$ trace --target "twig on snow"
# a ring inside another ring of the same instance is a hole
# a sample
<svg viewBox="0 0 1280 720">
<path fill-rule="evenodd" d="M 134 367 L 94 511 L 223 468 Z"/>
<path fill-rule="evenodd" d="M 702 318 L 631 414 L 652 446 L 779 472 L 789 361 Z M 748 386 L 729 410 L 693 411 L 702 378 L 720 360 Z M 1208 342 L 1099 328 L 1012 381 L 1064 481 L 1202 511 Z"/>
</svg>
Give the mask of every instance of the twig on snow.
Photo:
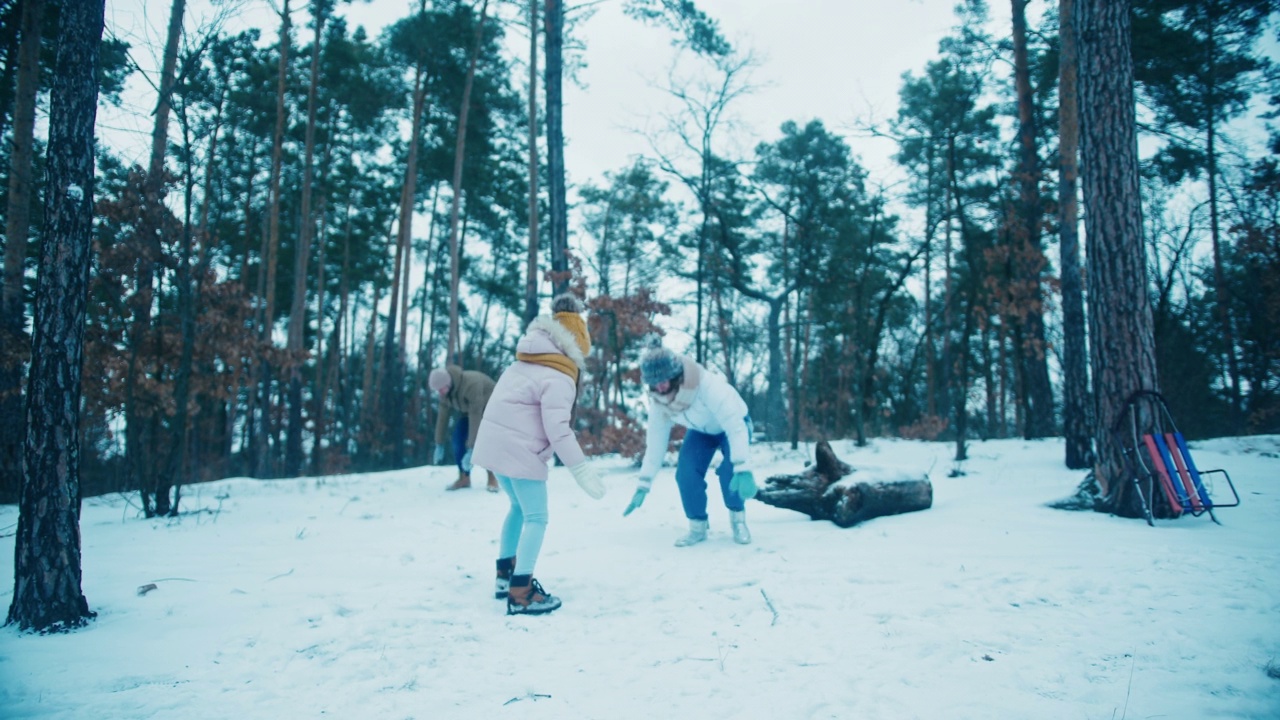
<svg viewBox="0 0 1280 720">
<path fill-rule="evenodd" d="M 514 697 L 510 699 L 503 704 L 505 706 L 526 699 L 531 699 L 535 701 L 542 699 L 549 699 L 553 696 L 549 694 L 543 694 L 530 692 L 522 697 Z"/>
<path fill-rule="evenodd" d="M 766 604 L 772 613 L 773 617 L 771 623 L 771 627 L 776 625 L 779 616 L 778 612 L 763 588 L 760 590 Z"/>
</svg>

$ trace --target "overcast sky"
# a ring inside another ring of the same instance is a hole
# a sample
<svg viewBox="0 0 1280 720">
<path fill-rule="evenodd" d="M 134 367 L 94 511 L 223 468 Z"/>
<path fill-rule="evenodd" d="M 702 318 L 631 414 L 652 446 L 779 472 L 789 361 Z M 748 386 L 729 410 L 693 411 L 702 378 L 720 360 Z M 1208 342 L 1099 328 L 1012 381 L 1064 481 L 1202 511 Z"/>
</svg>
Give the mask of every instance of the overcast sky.
<svg viewBox="0 0 1280 720">
<path fill-rule="evenodd" d="M 938 40 L 955 24 L 952 0 L 699 0 L 698 6 L 718 20 L 725 36 L 738 48 L 755 54 L 759 64 L 750 76 L 755 90 L 734 103 L 730 114 L 736 125 L 716 151 L 747 156 L 758 142 L 777 139 L 781 122 L 821 119 L 832 132 L 843 133 L 875 176 L 890 170 L 891 143 L 856 137 L 856 121 L 893 116 L 903 71 L 920 71 L 936 53 Z M 674 105 L 658 87 L 666 82 L 675 54 L 670 30 L 648 27 L 622 14 L 623 0 L 603 0 L 575 31 L 584 48 L 585 65 L 573 83 L 566 83 L 565 131 L 567 137 L 566 160 L 571 183 L 598 182 L 602 173 L 623 168 L 636 154 L 651 154 L 649 139 L 665 124 L 660 114 Z M 172 0 L 107 0 L 107 30 L 134 45 L 134 60 L 154 75 Z M 106 112 L 100 120 L 133 161 L 144 164 L 153 92 L 142 80 L 124 113 Z M 224 7 L 239 8 L 229 30 L 257 25 L 272 43 L 279 27 L 266 0 L 233 3 L 190 0 L 186 28 L 192 34 Z M 374 0 L 345 5 L 340 10 L 352 26 L 362 24 L 373 34 L 410 11 L 410 0 Z M 508 34 L 521 62 L 527 57 L 525 31 L 513 28 Z M 1007 25 L 1008 4 L 994 2 L 992 21 Z M 309 32 L 301 31 L 295 42 L 310 42 Z M 295 26 L 303 26 L 307 18 L 299 13 Z M 1033 18 L 1044 5 L 1033 2 Z"/>
<path fill-rule="evenodd" d="M 831 131 L 852 134 L 857 120 L 894 114 L 903 71 L 919 71 L 936 52 L 937 42 L 954 23 L 951 0 L 789 0 L 701 0 L 699 6 L 720 22 L 722 30 L 736 48 L 754 53 L 760 63 L 751 76 L 756 89 L 733 104 L 730 116 L 741 124 L 731 138 L 747 154 L 757 142 L 776 139 L 782 122 L 821 119 Z M 583 28 L 588 66 L 580 76 L 584 86 L 567 95 L 566 134 L 577 147 L 571 167 L 576 180 L 625 165 L 628 155 L 647 150 L 647 142 L 628 129 L 658 130 L 662 124 L 656 111 L 672 104 L 656 86 L 665 82 L 672 55 L 670 31 L 642 26 L 622 13 L 619 1 L 602 3 L 598 12 Z M 882 165 L 893 151 L 887 142 L 849 137 L 850 142 L 871 168 Z M 733 152 L 735 143 L 716 148 L 723 152 Z"/>
</svg>

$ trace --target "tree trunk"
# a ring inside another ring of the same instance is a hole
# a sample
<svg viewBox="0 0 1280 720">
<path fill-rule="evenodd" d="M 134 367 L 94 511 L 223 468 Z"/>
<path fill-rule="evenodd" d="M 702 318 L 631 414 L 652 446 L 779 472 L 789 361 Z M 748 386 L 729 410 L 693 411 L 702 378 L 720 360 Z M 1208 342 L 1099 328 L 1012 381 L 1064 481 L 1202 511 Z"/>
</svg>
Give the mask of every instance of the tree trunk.
<svg viewBox="0 0 1280 720">
<path fill-rule="evenodd" d="M 401 467 L 403 438 L 403 394 L 402 390 L 404 370 L 401 361 L 402 354 L 398 349 L 404 341 L 403 337 L 396 338 L 399 328 L 401 288 L 408 283 L 409 247 L 412 209 L 414 205 L 412 183 L 406 183 L 405 190 L 409 213 L 401 216 L 400 228 L 395 240 L 393 275 L 390 287 L 390 301 L 382 349 L 382 361 L 380 377 L 382 403 L 379 409 L 379 426 L 384 440 L 389 445 L 390 453 L 387 459 L 391 468 L 397 469 Z"/>
<path fill-rule="evenodd" d="M 1109 429 L 1126 401 L 1137 390 L 1158 390 L 1152 314 L 1148 295 L 1142 230 L 1129 5 L 1105 0 L 1076 0 L 1073 26 L 1078 52 L 1082 184 L 1086 209 L 1087 255 L 1091 356 L 1095 393 L 1095 440 L 1098 454 L 1093 470 L 1110 509 L 1124 516 L 1139 517 L 1142 511 L 1125 473 L 1121 451 Z"/>
<path fill-rule="evenodd" d="M 0 65 L 0 137 L 7 136 L 14 109 L 15 99 L 12 93 L 16 91 L 20 37 L 19 30 L 22 24 L 21 16 L 25 3 L 9 2 L 0 8 L 0 57 L 3 61 Z"/>
<path fill-rule="evenodd" d="M 770 476 L 755 498 L 766 504 L 803 513 L 815 520 L 830 520 L 843 529 L 872 518 L 927 509 L 932 506 L 932 486 L 928 480 L 911 478 L 886 480 L 882 476 L 855 483 L 838 483 L 840 479 L 856 471 L 852 467 L 837 458 L 829 444 L 822 440 L 816 447 L 816 463 L 802 474 Z"/>
<path fill-rule="evenodd" d="M 93 616 L 81 588 L 79 419 L 84 332 L 91 251 L 94 192 L 94 130 L 98 89 L 99 48 L 104 24 L 104 1 L 84 1 L 64 5 L 59 18 L 56 70 L 50 95 L 47 192 L 45 202 L 45 237 L 41 247 L 36 299 L 32 364 L 28 380 L 27 433 L 24 449 L 24 475 L 15 545 L 15 585 L 6 623 L 16 624 L 20 630 L 49 631 L 77 627 Z"/>
<path fill-rule="evenodd" d="M 487 16 L 488 0 L 483 0 L 473 39 L 473 44 L 463 91 L 462 103 L 458 117 L 452 185 L 452 194 L 450 216 L 450 239 L 451 271 L 450 298 L 450 330 L 445 362 L 457 362 L 460 338 L 459 295 L 461 250 L 460 246 L 459 227 L 466 135 L 474 78 L 482 44 L 484 24 Z M 563 183 L 563 164 L 560 168 Z M 556 0 L 548 0 L 549 5 Z"/>
<path fill-rule="evenodd" d="M 180 487 L 189 477 L 190 458 L 200 456 L 192 448 L 192 440 L 200 437 L 199 426 L 193 434 L 188 402 L 194 366 L 197 314 L 202 302 L 204 280 L 214 255 L 209 246 L 209 216 L 214 194 L 214 163 L 206 163 L 205 168 L 199 224 L 195 230 L 202 243 L 202 251 L 193 273 L 191 262 L 193 249 L 191 224 L 188 220 L 184 229 L 182 255 L 178 269 L 179 313 L 181 332 L 181 346 L 179 366 L 175 380 L 174 400 L 175 414 L 172 434 L 174 451 L 173 474 L 176 479 L 171 516 L 178 513 Z M 189 125 L 181 114 L 185 149 L 186 207 L 189 214 L 193 204 L 195 170 Z M 217 109 L 217 120 L 212 129 L 207 150 L 207 157 L 217 157 L 221 138 L 222 108 L 220 104 Z M 205 409 L 197 414 L 197 420 L 206 413 Z M 216 441 L 209 444 L 217 447 Z"/>
<path fill-rule="evenodd" d="M 796 293 L 794 306 L 793 329 L 790 338 L 791 343 L 790 352 L 789 380 L 790 396 L 790 438 L 790 447 L 793 451 L 798 448 L 800 435 L 801 414 L 801 389 L 800 385 L 802 358 L 802 336 L 801 307 L 804 301 L 804 294 L 801 290 Z"/>
<path fill-rule="evenodd" d="M 380 303 L 382 285 L 377 282 L 373 282 L 373 297 L 370 306 L 370 318 L 366 336 L 360 398 L 358 447 L 360 456 L 367 459 L 373 447 L 373 441 L 379 434 L 375 419 L 379 417 L 380 398 L 374 381 L 377 364 L 375 360 L 378 317 L 377 309 Z M 368 467 L 367 461 L 364 466 Z"/>
<path fill-rule="evenodd" d="M 253 378 L 257 368 L 259 350 L 254 348 L 250 357 L 237 377 L 241 384 L 236 386 L 235 392 L 238 396 L 242 391 L 246 397 L 242 427 L 244 451 L 240 474 L 252 475 L 257 461 L 256 430 L 255 420 L 258 397 Z M 246 220 L 252 216 L 254 193 L 254 180 L 257 175 L 258 143 L 252 143 L 249 150 L 248 167 L 244 177 L 245 186 L 241 214 Z M 244 231 L 245 250 L 242 256 L 239 276 L 250 307 L 257 307 L 255 295 L 249 288 L 247 267 L 250 255 L 251 234 L 250 227 L 246 224 Z M 235 427 L 238 404 L 231 404 L 228 414 L 228 427 Z M 260 299 L 263 276 L 259 271 L 256 297 Z"/>
<path fill-rule="evenodd" d="M 327 204 L 322 201 L 318 214 L 320 224 L 316 236 L 322 240 L 316 245 L 317 259 L 317 275 L 315 305 L 316 329 L 315 333 L 314 370 L 312 383 L 313 393 L 311 408 L 313 423 L 311 453 L 304 463 L 310 470 L 310 474 L 317 474 L 316 468 L 325 421 L 323 405 L 326 387 L 326 375 L 324 333 L 324 309 L 328 300 L 326 293 L 326 282 L 327 244 L 324 240 L 328 229 Z M 329 174 L 327 165 L 324 174 Z"/>
<path fill-rule="evenodd" d="M 279 251 L 281 174 L 282 170 L 283 137 L 287 119 L 286 95 L 287 91 L 291 24 L 289 0 L 284 0 L 281 15 L 280 41 L 275 123 L 273 135 L 269 198 L 268 227 L 263 261 L 266 267 L 265 281 L 263 285 L 265 307 L 260 332 L 264 348 L 273 345 L 272 332 L 274 324 L 277 268 Z M 255 445 L 257 452 L 255 475 L 259 477 L 274 476 L 273 463 L 268 454 L 272 433 L 271 412 L 271 397 L 272 369 L 265 355 L 261 360 L 259 393 L 261 397 L 260 421 Z"/>
<path fill-rule="evenodd" d="M 1242 397 L 1239 362 L 1236 351 L 1235 319 L 1230 310 L 1231 293 L 1225 278 L 1221 248 L 1219 212 L 1217 196 L 1217 166 L 1216 127 L 1213 107 L 1209 107 L 1207 122 L 1207 171 L 1216 308 L 1229 375 L 1228 382 L 1232 413 L 1231 420 L 1232 433 L 1244 432 Z"/>
<path fill-rule="evenodd" d="M 168 472 L 164 474 L 163 486 L 168 496 L 168 489 L 173 488 L 173 498 L 167 514 L 174 517 L 179 513 L 180 489 L 187 476 L 190 417 L 189 402 L 194 360 L 196 313 L 200 295 L 192 285 L 203 273 L 203 267 L 197 268 L 193 276 L 192 258 L 194 241 L 192 235 L 194 229 L 191 215 L 194 205 L 195 168 L 193 162 L 192 138 L 184 111 L 179 111 L 179 119 L 183 140 L 183 158 L 184 218 L 181 237 L 181 247 L 177 265 L 175 282 L 178 295 L 178 313 L 180 333 L 179 364 L 174 376 L 174 415 L 170 437 L 172 454 Z M 209 155 L 213 156 L 217 148 L 217 128 L 210 138 Z"/>
<path fill-rule="evenodd" d="M 148 171 L 144 183 L 144 210 L 136 278 L 137 288 L 133 301 L 134 315 L 129 335 L 130 359 L 126 380 L 126 466 L 131 477 L 130 485 L 139 490 L 146 515 L 166 516 L 171 510 L 168 479 L 156 466 L 156 457 L 147 449 L 154 446 L 155 414 L 158 410 L 150 398 L 144 400 L 137 395 L 138 377 L 146 373 L 152 360 L 148 358 L 147 344 L 153 332 L 151 325 L 154 299 L 155 264 L 162 254 L 163 227 L 167 210 L 164 205 L 166 190 L 165 164 L 172 94 L 176 76 L 177 59 L 186 0 L 173 0 L 159 86 Z"/>
<path fill-rule="evenodd" d="M 865 355 L 859 387 L 860 398 L 856 401 L 858 406 L 857 445 L 864 448 L 867 444 L 865 429 L 868 418 L 873 415 L 877 406 L 876 397 L 876 372 L 878 364 L 880 345 L 893 299 L 906 283 L 918 253 L 906 261 L 898 276 L 891 285 L 885 288 L 884 293 L 877 302 L 874 318 L 866 342 Z"/>
<path fill-rule="evenodd" d="M 408 307 L 401 308 L 402 287 L 407 286 L 414 210 L 416 205 L 419 151 L 427 91 L 427 74 L 421 57 L 415 69 L 410 139 L 400 200 L 399 219 L 395 241 L 393 273 L 388 316 L 384 338 L 380 397 L 386 401 L 380 408 L 380 427 L 386 431 L 391 447 L 390 466 L 397 468 L 402 467 L 403 431 L 403 398 L 402 389 L 404 370 L 402 347 L 406 340 L 402 333 L 397 341 L 398 321 L 401 313 L 407 315 Z"/>
<path fill-rule="evenodd" d="M 529 0 L 530 57 L 528 110 L 529 180 L 528 222 L 529 242 L 526 277 L 525 304 L 522 327 L 526 327 L 538 315 L 538 252 L 539 240 L 538 205 L 537 84 L 538 59 L 537 28 L 539 0 Z"/>
<path fill-rule="evenodd" d="M 695 322 L 693 336 L 696 362 L 705 364 L 703 343 L 704 309 L 707 273 L 707 248 L 711 209 L 710 188 L 710 133 L 709 126 L 703 131 L 700 159 L 701 164 L 699 185 L 697 194 L 702 216 L 698 232 L 698 239 L 695 278 Z"/>
<path fill-rule="evenodd" d="M 956 438 L 956 452 L 953 460 L 959 462 L 967 459 L 967 442 L 968 422 L 967 403 L 969 387 L 969 375 L 972 363 L 971 347 L 980 289 L 979 284 L 979 255 L 975 247 L 976 239 L 969 229 L 959 191 L 955 158 L 954 137 L 950 139 L 948 168 L 949 186 L 949 196 L 954 203 L 954 212 L 958 222 L 968 270 L 963 286 L 959 290 L 963 305 L 964 319 L 959 340 L 960 346 L 957 358 L 948 353 L 948 362 L 955 362 L 955 368 L 947 367 L 956 380 L 948 383 L 955 418 Z"/>
<path fill-rule="evenodd" d="M 776 440 L 785 436 L 786 424 L 786 405 L 784 399 L 784 379 L 783 362 L 786 351 L 782 338 L 781 315 L 788 295 L 784 294 L 777 297 L 765 299 L 769 308 L 767 332 L 769 351 L 769 375 L 766 390 L 766 401 L 767 415 L 764 424 L 765 436 L 772 440 Z"/>
<path fill-rule="evenodd" d="M 567 252 L 567 226 L 566 181 L 564 162 L 563 101 L 562 81 L 563 75 L 563 45 L 564 13 L 562 0 L 546 0 L 545 20 L 546 34 L 546 102 L 548 163 L 549 225 L 553 294 L 561 294 L 569 289 L 569 272 Z"/>
<path fill-rule="evenodd" d="M 935 393 L 940 396 L 937 400 L 941 413 L 950 413 L 954 400 L 954 328 L 953 321 L 955 298 L 957 292 L 953 268 L 955 217 L 952 210 L 956 170 L 955 165 L 955 134 L 948 134 L 946 138 L 946 156 L 944 168 L 945 177 L 943 191 L 943 216 L 945 224 L 943 236 L 943 264 L 942 313 L 942 347 L 937 366 L 941 374 Z"/>
<path fill-rule="evenodd" d="M 17 61 L 16 94 L 13 112 L 13 135 L 10 162 L 5 236 L 4 271 L 0 294 L 0 437 L 0 503 L 16 502 L 21 487 L 23 426 L 22 370 L 27 361 L 30 342 L 25 329 L 25 267 L 28 241 L 33 167 L 32 163 L 44 0 L 24 0 L 21 7 L 21 26 Z"/>
<path fill-rule="evenodd" d="M 932 289 L 933 245 L 936 231 L 935 202 L 934 144 L 929 142 L 926 187 L 926 213 L 924 235 L 924 276 L 923 280 L 924 342 L 926 354 L 925 372 L 926 378 L 925 403 L 925 414 L 931 418 L 937 415 L 936 384 L 936 331 L 934 327 Z M 946 213 L 945 207 L 941 215 L 945 217 Z"/>
<path fill-rule="evenodd" d="M 1022 342 L 1017 355 L 1024 377 L 1026 417 L 1024 436 L 1027 440 L 1055 435 L 1053 395 L 1048 370 L 1048 344 L 1045 336 L 1043 298 L 1041 276 L 1046 263 L 1040 241 L 1042 211 L 1039 185 L 1041 174 L 1036 144 L 1035 112 L 1027 47 L 1027 31 L 1025 11 L 1028 0 L 1011 0 L 1015 67 L 1015 80 L 1019 120 L 1018 135 L 1020 151 L 1018 174 L 1020 208 L 1014 214 L 1012 245 L 1015 287 L 1021 287 L 1018 310 L 1022 320 Z"/>
<path fill-rule="evenodd" d="M 291 360 L 289 379 L 289 415 L 285 453 L 285 475 L 291 477 L 301 475 L 303 459 L 303 410 L 302 373 L 306 319 L 306 294 L 308 265 L 314 222 L 311 215 L 316 115 L 316 97 L 324 26 L 327 19 L 328 2 L 312 1 L 311 8 L 315 25 L 307 103 L 303 176 L 301 190 L 300 225 L 294 260 L 294 281 L 288 333 L 288 348 Z"/>
<path fill-rule="evenodd" d="M 1093 462 L 1092 425 L 1089 410 L 1088 361 L 1083 296 L 1080 273 L 1077 198 L 1079 122 L 1078 110 L 1076 41 L 1071 29 L 1072 6 L 1076 0 L 1060 0 L 1059 12 L 1061 32 L 1059 95 L 1059 143 L 1060 169 L 1059 202 L 1060 264 L 1063 322 L 1063 433 L 1065 440 L 1065 464 L 1069 469 L 1089 468 Z"/>
<path fill-rule="evenodd" d="M 339 282 L 339 305 L 332 336 L 327 353 L 320 353 L 317 368 L 316 435 L 311 461 L 313 474 L 321 475 L 329 473 L 328 449 L 336 444 L 331 439 L 325 444 L 329 429 L 329 398 L 331 389 L 338 385 L 341 359 L 345 354 L 344 331 L 348 311 L 351 229 L 351 196 L 347 197 L 345 210 L 342 214 L 346 221 L 343 231 L 342 269 Z M 342 414 L 336 407 L 332 416 L 341 419 Z M 322 274 L 321 293 L 323 298 L 324 286 Z M 323 313 L 318 309 L 317 316 Z M 319 308 L 323 308 L 322 300 Z M 323 272 L 323 260 L 321 266 Z"/>
</svg>

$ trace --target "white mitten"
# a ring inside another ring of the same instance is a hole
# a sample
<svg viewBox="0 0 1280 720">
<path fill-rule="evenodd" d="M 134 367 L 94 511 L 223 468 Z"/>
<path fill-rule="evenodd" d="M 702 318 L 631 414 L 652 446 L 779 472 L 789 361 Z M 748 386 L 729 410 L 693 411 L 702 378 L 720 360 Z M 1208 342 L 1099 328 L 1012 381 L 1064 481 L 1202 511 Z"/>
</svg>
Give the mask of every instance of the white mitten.
<svg viewBox="0 0 1280 720">
<path fill-rule="evenodd" d="M 605 495 L 605 487 L 598 472 L 587 461 L 569 468 L 577 484 L 591 497 L 598 500 Z"/>
</svg>

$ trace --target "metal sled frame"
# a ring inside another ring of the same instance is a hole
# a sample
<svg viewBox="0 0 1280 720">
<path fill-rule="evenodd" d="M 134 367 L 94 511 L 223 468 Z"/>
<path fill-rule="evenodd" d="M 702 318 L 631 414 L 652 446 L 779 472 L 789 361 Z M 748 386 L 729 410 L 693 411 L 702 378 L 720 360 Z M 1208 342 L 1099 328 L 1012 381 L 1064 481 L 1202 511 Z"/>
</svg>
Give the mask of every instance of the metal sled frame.
<svg viewBox="0 0 1280 720">
<path fill-rule="evenodd" d="M 1232 481 L 1225 469 L 1200 470 L 1195 463 L 1185 439 L 1177 427 L 1162 395 L 1152 390 L 1138 390 L 1128 399 L 1112 426 L 1112 431 L 1122 451 L 1127 471 L 1140 500 L 1142 509 L 1149 525 L 1154 526 L 1156 503 L 1165 502 L 1172 518 L 1186 514 L 1197 516 L 1207 514 L 1214 523 L 1221 524 L 1213 513 L 1215 509 L 1239 506 L 1240 499 Z M 1232 502 L 1219 502 L 1210 495 L 1214 485 L 1208 478 L 1220 474 L 1233 498 Z M 1145 427 L 1139 427 L 1144 404 L 1149 416 Z"/>
</svg>

